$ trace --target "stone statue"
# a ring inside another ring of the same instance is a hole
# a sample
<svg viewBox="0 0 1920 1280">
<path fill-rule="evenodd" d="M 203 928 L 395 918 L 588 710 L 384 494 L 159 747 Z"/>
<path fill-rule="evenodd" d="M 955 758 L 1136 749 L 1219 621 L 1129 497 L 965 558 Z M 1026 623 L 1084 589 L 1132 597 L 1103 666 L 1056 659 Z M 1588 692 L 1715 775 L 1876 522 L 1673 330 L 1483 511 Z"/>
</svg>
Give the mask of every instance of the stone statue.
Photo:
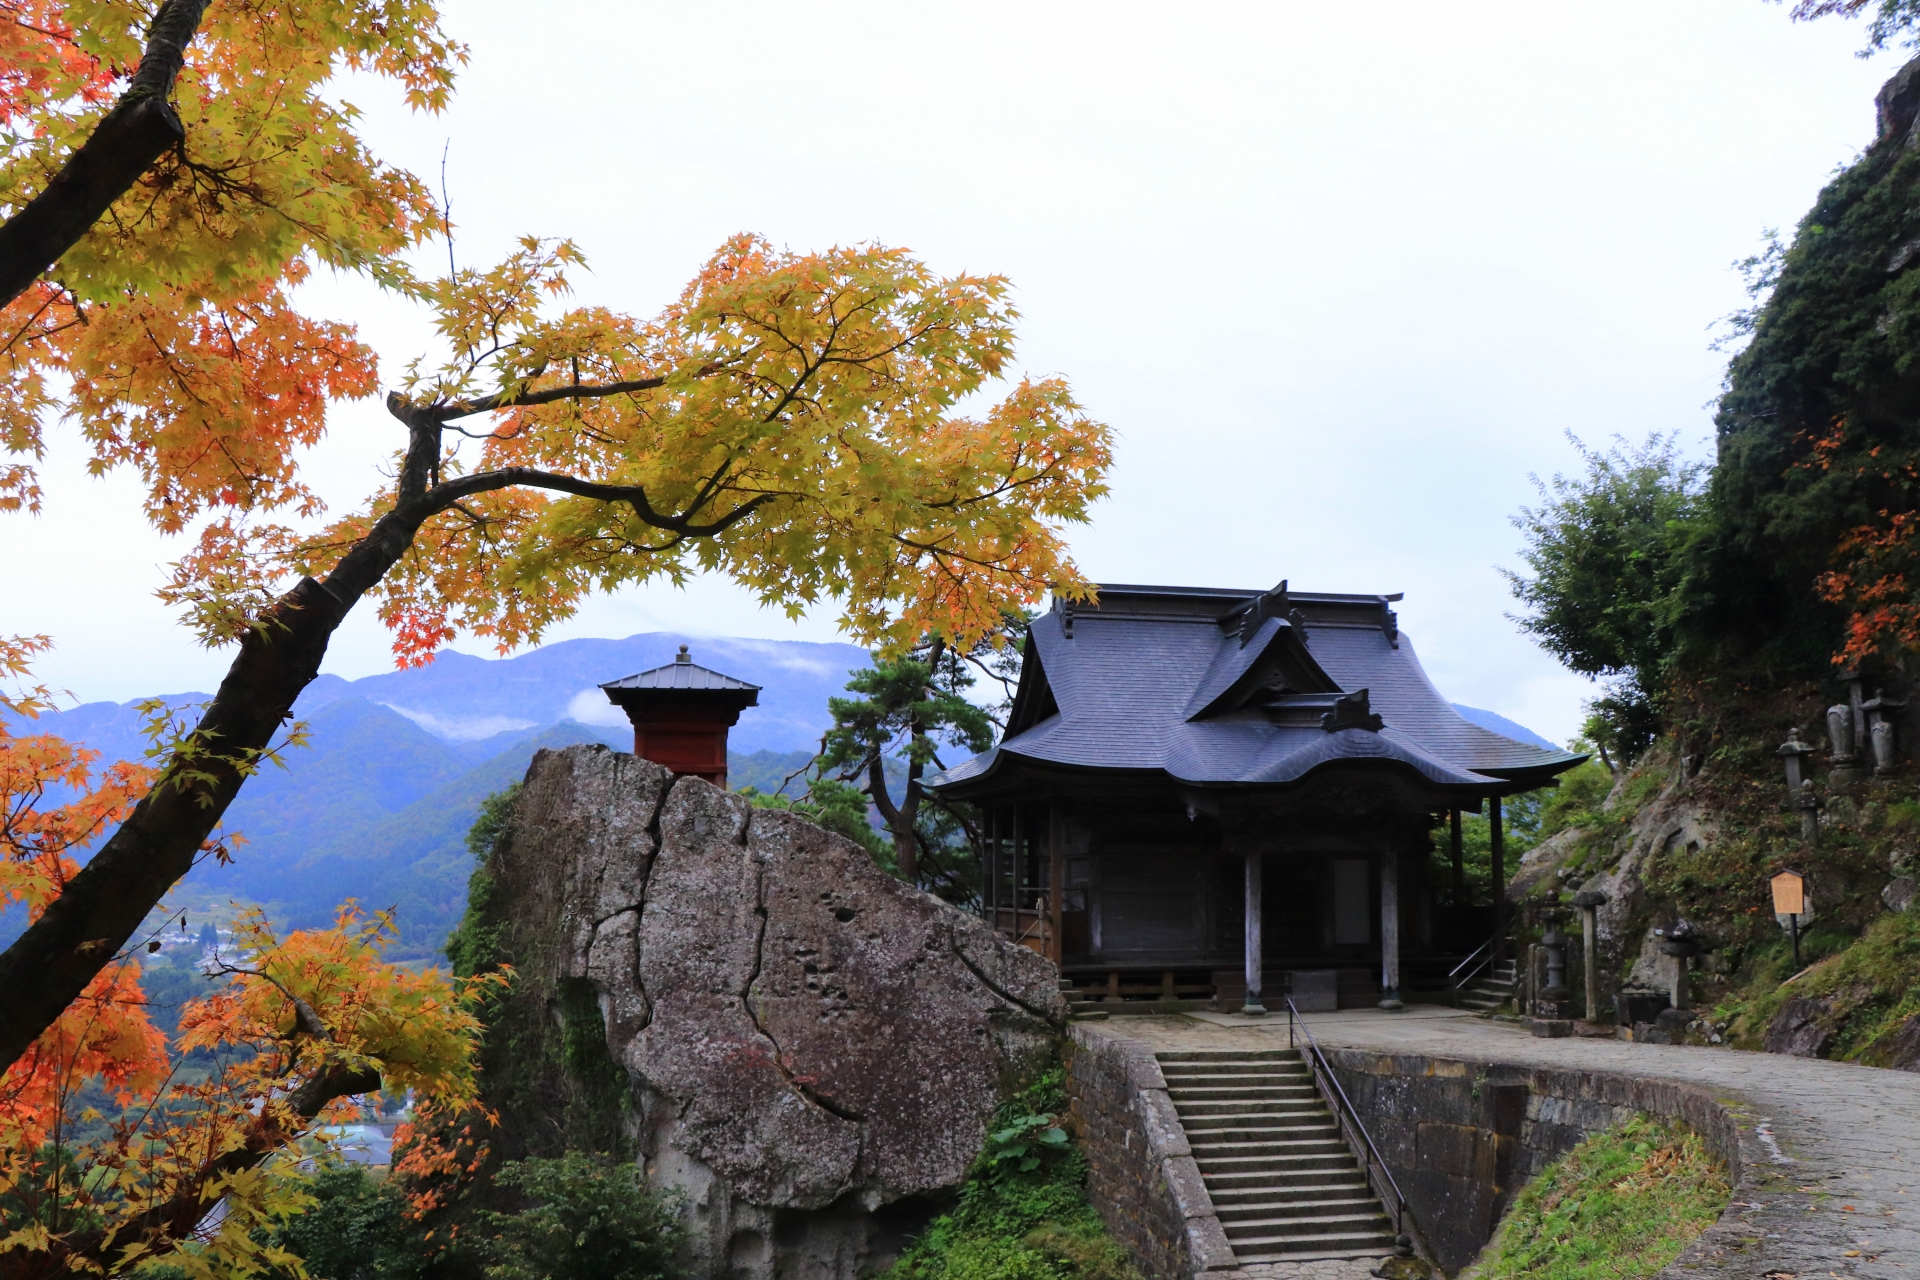
<svg viewBox="0 0 1920 1280">
<path fill-rule="evenodd" d="M 1886 776 L 1894 771 L 1894 725 L 1885 719 L 1877 719 L 1870 727 L 1871 747 L 1876 775 Z"/>
<path fill-rule="evenodd" d="M 1858 760 L 1854 731 L 1852 709 L 1848 704 L 1836 704 L 1828 708 L 1826 713 L 1831 752 L 1831 764 L 1837 768 L 1853 766 Z"/>
</svg>

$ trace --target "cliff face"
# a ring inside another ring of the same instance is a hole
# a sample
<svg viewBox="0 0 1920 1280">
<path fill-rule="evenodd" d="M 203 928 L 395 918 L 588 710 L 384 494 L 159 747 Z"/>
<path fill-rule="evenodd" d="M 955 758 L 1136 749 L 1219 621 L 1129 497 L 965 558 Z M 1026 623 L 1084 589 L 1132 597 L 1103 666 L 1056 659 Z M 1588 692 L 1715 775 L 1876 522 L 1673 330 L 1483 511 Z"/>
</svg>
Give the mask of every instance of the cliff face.
<svg viewBox="0 0 1920 1280">
<path fill-rule="evenodd" d="M 617 1150 L 641 1160 L 655 1186 L 682 1197 L 703 1275 L 847 1277 L 880 1263 L 964 1178 L 994 1107 L 1055 1054 L 1065 1015 L 1054 967 L 1029 951 L 1004 944 L 974 919 L 881 873 L 859 847 L 782 811 L 752 808 L 739 797 L 598 745 L 538 754 L 484 873 L 467 926 L 517 971 L 511 995 L 493 1018 L 485 1063 L 490 1103 L 502 1117 L 496 1148 L 508 1158 L 575 1147 Z"/>
</svg>

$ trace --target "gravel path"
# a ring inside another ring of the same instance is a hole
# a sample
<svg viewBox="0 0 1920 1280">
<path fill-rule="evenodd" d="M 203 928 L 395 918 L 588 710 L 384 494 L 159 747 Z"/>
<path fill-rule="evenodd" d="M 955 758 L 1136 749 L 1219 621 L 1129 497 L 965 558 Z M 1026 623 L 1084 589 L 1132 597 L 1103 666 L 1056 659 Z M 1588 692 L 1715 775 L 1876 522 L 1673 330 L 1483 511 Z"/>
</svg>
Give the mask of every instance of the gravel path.
<svg viewBox="0 0 1920 1280">
<path fill-rule="evenodd" d="M 1708 1087 L 1740 1118 L 1747 1175 L 1725 1217 L 1663 1275 L 1700 1280 L 1816 1280 L 1826 1277 L 1920 1280 L 1920 1074 L 1730 1050 L 1581 1039 L 1536 1039 L 1518 1027 L 1440 1009 L 1415 1008 L 1397 1015 L 1362 1009 L 1304 1016 L 1321 1045 L 1678 1080 Z M 1113 1018 L 1106 1027 L 1161 1049 L 1233 1047 L 1287 1038 L 1285 1017 L 1254 1022 L 1231 1015 Z M 1314 1271 L 1298 1265 L 1259 1270 L 1260 1280 L 1349 1280 L 1348 1274 Z"/>
</svg>

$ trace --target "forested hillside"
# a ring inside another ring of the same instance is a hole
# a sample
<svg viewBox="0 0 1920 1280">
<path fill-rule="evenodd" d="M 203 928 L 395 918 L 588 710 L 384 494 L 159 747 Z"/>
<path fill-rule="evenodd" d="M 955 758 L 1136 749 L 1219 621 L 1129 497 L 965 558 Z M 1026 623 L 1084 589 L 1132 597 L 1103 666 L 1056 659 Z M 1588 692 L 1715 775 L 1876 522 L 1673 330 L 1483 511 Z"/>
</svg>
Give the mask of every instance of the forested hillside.
<svg viewBox="0 0 1920 1280">
<path fill-rule="evenodd" d="M 1561 806 L 1513 891 L 1537 913 L 1584 889 L 1607 894 L 1601 922 L 1609 981 L 1661 986 L 1660 930 L 1683 918 L 1704 929 L 1711 952 L 1697 963 L 1701 1035 L 1790 1052 L 1920 1065 L 1920 924 L 1911 910 L 1920 807 L 1916 802 L 1915 652 L 1920 651 L 1920 58 L 1902 68 L 1878 95 L 1878 139 L 1824 189 L 1789 241 L 1773 240 L 1746 265 L 1755 306 L 1732 320 L 1739 341 L 1716 416 L 1717 450 L 1711 465 L 1685 459 L 1669 438 L 1587 452 L 1585 473 L 1544 484 L 1542 505 L 1521 515 L 1529 574 L 1513 579 L 1527 629 L 1571 667 L 1604 682 L 1586 729 L 1615 778 Z M 1805 874 L 1812 895 L 1801 958 L 1817 966 L 1798 979 L 1786 919 L 1774 915 L 1768 878 L 1785 869 Z M 1810 779 L 1789 794 L 1781 750 L 1792 737 Z"/>
</svg>

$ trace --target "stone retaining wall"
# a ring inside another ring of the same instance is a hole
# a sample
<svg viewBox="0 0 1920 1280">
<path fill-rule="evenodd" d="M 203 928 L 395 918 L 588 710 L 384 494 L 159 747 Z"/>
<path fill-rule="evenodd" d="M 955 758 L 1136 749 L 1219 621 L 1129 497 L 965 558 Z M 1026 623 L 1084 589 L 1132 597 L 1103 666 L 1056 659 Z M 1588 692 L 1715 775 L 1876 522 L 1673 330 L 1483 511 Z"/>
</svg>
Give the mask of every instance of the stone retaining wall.
<svg viewBox="0 0 1920 1280">
<path fill-rule="evenodd" d="M 1141 1042 L 1077 1024 L 1071 1028 L 1068 1086 L 1072 1113 L 1088 1158 L 1090 1198 L 1117 1240 L 1131 1251 L 1147 1280 L 1185 1280 L 1205 1272 L 1231 1271 L 1237 1262 L 1217 1218 L 1152 1050 Z"/>
<path fill-rule="evenodd" d="M 1670 1080 L 1636 1078 L 1604 1073 L 1506 1065 L 1352 1049 L 1327 1049 L 1326 1057 L 1384 1157 L 1443 1268 L 1451 1274 L 1470 1262 L 1490 1238 L 1517 1189 L 1585 1138 L 1642 1113 L 1687 1122 L 1728 1166 L 1733 1185 L 1742 1181 L 1741 1132 L 1732 1114 L 1704 1088 Z"/>
</svg>

